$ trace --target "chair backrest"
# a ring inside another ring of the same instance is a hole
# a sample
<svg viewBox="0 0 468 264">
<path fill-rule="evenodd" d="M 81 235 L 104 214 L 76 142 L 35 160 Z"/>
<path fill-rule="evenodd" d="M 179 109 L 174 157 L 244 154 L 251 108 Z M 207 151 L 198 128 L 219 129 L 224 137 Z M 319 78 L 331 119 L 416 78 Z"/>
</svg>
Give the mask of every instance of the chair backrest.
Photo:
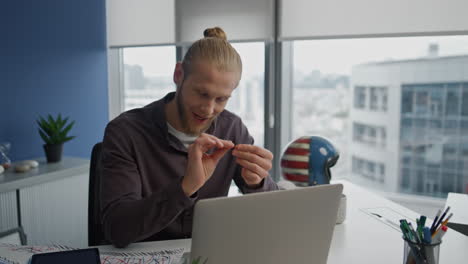
<svg viewBox="0 0 468 264">
<path fill-rule="evenodd" d="M 5 243 L 19 245 L 26 245 L 27 241 L 26 236 L 22 227 L 18 227 L 5 231 L 0 232 L 0 243 Z"/>
<path fill-rule="evenodd" d="M 101 205 L 100 206 L 101 184 L 101 159 L 102 143 L 100 142 L 95 144 L 92 150 L 89 177 L 89 188 L 88 211 L 88 246 L 94 246 L 108 244 L 105 239 L 100 215 Z"/>
</svg>

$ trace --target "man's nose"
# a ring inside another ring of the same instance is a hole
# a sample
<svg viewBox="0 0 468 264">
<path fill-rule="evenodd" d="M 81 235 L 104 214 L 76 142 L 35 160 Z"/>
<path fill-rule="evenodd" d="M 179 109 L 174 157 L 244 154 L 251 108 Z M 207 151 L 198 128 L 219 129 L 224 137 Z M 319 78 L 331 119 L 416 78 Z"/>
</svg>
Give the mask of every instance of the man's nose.
<svg viewBox="0 0 468 264">
<path fill-rule="evenodd" d="M 202 107 L 203 115 L 204 113 L 205 117 L 211 117 L 213 114 L 215 110 L 215 100 L 208 100 L 206 101 L 205 101 L 203 106 Z"/>
</svg>

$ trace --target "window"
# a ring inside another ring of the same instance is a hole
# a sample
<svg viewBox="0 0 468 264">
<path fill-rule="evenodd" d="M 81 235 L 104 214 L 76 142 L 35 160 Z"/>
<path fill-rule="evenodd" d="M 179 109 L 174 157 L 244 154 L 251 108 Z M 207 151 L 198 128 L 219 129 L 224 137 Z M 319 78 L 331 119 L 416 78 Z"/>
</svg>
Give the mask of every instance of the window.
<svg viewBox="0 0 468 264">
<path fill-rule="evenodd" d="M 382 163 L 372 161 L 353 156 L 352 159 L 352 172 L 372 181 L 376 181 L 382 183 L 385 181 L 385 165 Z"/>
<path fill-rule="evenodd" d="M 385 112 L 387 111 L 388 107 L 388 97 L 387 92 L 388 94 L 388 88 L 386 87 L 380 87 L 379 90 L 381 98 L 381 110 Z"/>
<path fill-rule="evenodd" d="M 459 89 L 458 85 L 449 85 L 447 90 L 446 107 L 446 116 L 456 116 L 460 115 L 459 108 L 460 89 Z"/>
<path fill-rule="evenodd" d="M 264 146 L 264 109 L 265 105 L 264 92 L 264 88 L 265 50 L 264 43 L 256 42 L 250 42 L 248 43 L 233 43 L 232 45 L 237 51 L 241 57 L 243 66 L 242 77 L 238 86 L 234 91 L 227 104 L 226 109 L 241 117 L 241 118 L 248 129 L 250 134 L 254 137 L 255 145 Z"/>
<path fill-rule="evenodd" d="M 372 110 L 376 111 L 378 108 L 378 103 L 377 88 L 375 87 L 370 87 L 370 110 Z"/>
<path fill-rule="evenodd" d="M 354 104 L 354 107 L 360 109 L 361 109 L 365 108 L 366 98 L 366 88 L 361 86 L 357 86 L 356 88 L 355 86 Z"/>
<path fill-rule="evenodd" d="M 142 107 L 165 96 L 169 92 L 175 91 L 175 85 L 173 82 L 173 73 L 176 62 L 176 51 L 175 46 L 157 46 L 153 47 L 123 48 L 123 63 L 124 111 L 139 107 Z M 264 49 L 264 43 L 259 43 L 236 43 L 232 44 L 241 56 L 243 64 L 243 72 L 241 81 L 229 100 L 226 109 L 231 111 L 240 116 L 254 138 L 256 145 L 264 146 L 264 70 L 265 66 Z"/>
<path fill-rule="evenodd" d="M 401 103 L 402 110 L 402 114 L 412 113 L 413 109 L 413 91 L 407 88 L 410 88 L 408 87 L 405 88 L 407 89 L 403 88 L 402 97 L 402 105 Z"/>
<path fill-rule="evenodd" d="M 440 197 L 447 196 L 447 191 L 468 190 L 468 171 L 460 169 L 466 164 L 457 148 L 458 156 L 444 150 L 444 145 L 456 142 L 457 146 L 468 142 L 468 105 L 468 77 L 461 65 L 468 65 L 468 36 L 441 36 L 437 37 L 410 37 L 355 39 L 307 40 L 293 41 L 292 66 L 292 104 L 291 133 L 294 138 L 306 135 L 326 136 L 341 152 L 340 159 L 332 170 L 333 175 L 351 175 L 350 179 L 362 184 L 380 188 L 385 191 L 412 193 Z M 441 185 L 446 173 L 461 175 L 451 184 Z M 389 180 L 379 175 L 398 178 Z M 451 164 L 451 172 L 444 167 Z"/>
<path fill-rule="evenodd" d="M 385 128 L 383 127 L 371 126 L 355 122 L 354 121 L 353 126 L 353 141 L 367 144 L 375 146 L 375 145 L 384 146 L 385 146 L 386 142 L 386 135 Z"/>
<path fill-rule="evenodd" d="M 156 100 L 160 99 L 170 92 L 175 91 L 175 86 L 173 82 L 173 73 L 176 62 L 176 53 L 175 46 L 159 46 L 155 47 L 145 47 L 123 48 L 123 63 L 124 111 L 144 106 Z"/>
<path fill-rule="evenodd" d="M 429 109 L 428 92 L 426 91 L 417 91 L 416 94 L 416 98 L 415 113 L 419 115 L 423 115 L 427 114 Z"/>
<path fill-rule="evenodd" d="M 442 85 L 433 85 L 429 87 L 430 97 L 430 115 L 433 117 L 441 117 L 443 112 L 442 111 L 443 101 L 444 89 Z"/>
</svg>

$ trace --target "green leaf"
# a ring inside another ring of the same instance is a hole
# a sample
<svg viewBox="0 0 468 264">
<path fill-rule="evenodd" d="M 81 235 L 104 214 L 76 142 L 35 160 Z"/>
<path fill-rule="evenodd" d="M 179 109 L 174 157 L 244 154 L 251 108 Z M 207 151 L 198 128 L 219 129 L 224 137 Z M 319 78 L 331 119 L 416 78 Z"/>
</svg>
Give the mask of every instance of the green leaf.
<svg viewBox="0 0 468 264">
<path fill-rule="evenodd" d="M 76 121 L 72 121 L 63 131 L 64 136 L 66 136 L 73 126 L 75 122 Z"/>
<path fill-rule="evenodd" d="M 58 130 L 57 129 L 56 123 L 52 116 L 49 113 L 48 118 L 48 122 L 49 120 L 48 124 L 51 129 L 52 133 L 56 133 L 54 132 Z"/>
<path fill-rule="evenodd" d="M 49 143 L 49 139 L 45 134 L 44 132 L 39 129 L 38 130 L 40 135 L 44 142 L 47 144 Z"/>
<path fill-rule="evenodd" d="M 62 127 L 67 123 L 69 118 L 67 116 L 63 121 L 63 123 L 61 127 Z"/>
<path fill-rule="evenodd" d="M 46 120 L 43 119 L 45 118 L 40 117 L 40 127 L 48 136 L 49 138 L 52 133 L 52 130 Z"/>
<path fill-rule="evenodd" d="M 63 143 L 72 139 L 76 136 L 68 136 L 68 134 L 74 126 L 75 121 L 70 122 L 72 123 L 67 124 L 69 120 L 69 117 L 62 117 L 60 112 L 55 119 L 50 113 L 45 119 L 40 115 L 36 121 L 39 127 L 39 133 L 44 141 L 48 144 L 58 144 Z"/>
</svg>

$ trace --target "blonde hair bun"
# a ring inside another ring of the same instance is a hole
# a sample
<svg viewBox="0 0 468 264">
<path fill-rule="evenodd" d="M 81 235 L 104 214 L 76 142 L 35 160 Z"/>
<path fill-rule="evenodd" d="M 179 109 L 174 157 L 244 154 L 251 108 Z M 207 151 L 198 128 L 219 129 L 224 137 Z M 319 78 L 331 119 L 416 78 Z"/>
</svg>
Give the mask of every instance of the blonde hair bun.
<svg viewBox="0 0 468 264">
<path fill-rule="evenodd" d="M 225 40 L 227 40 L 227 37 L 225 32 L 219 27 L 215 27 L 213 28 L 208 28 L 204 30 L 203 34 L 205 38 L 211 37 L 215 38 L 219 38 Z"/>
</svg>

